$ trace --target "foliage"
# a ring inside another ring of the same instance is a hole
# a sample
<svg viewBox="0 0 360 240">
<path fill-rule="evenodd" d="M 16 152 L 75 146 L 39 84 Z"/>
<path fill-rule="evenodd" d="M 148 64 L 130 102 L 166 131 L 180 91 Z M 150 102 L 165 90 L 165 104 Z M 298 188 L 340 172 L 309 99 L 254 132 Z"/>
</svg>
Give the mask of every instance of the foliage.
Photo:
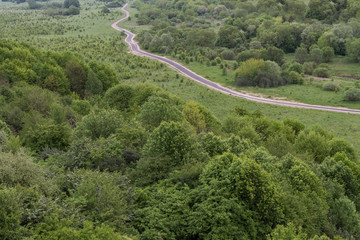
<svg viewBox="0 0 360 240">
<path fill-rule="evenodd" d="M 337 84 L 332 82 L 328 82 L 324 84 L 323 84 L 322 88 L 326 91 L 334 91 L 336 92 L 340 90 L 340 86 Z"/>
<path fill-rule="evenodd" d="M 348 90 L 344 92 L 344 99 L 347 101 L 360 101 L 360 89 L 356 88 L 352 88 L 348 89 Z"/>
<path fill-rule="evenodd" d="M 99 12 L 104 3 L 87 2 L 80 16 L 54 17 L 42 14 L 38 24 L 33 20 L 35 11 L 24 9 L 24 16 L 5 10 L 1 16 L 8 23 L 0 28 L 1 35 L 28 41 L 48 51 L 41 51 L 31 46 L 13 41 L 0 41 L 0 186 L 1 217 L 0 238 L 11 239 L 55 239 L 60 238 L 83 239 L 121 239 L 128 234 L 134 235 L 133 239 L 283 239 L 326 239 L 340 235 L 345 238 L 359 238 L 360 170 L 354 148 L 356 142 L 349 143 L 316 126 L 309 127 L 296 120 L 271 120 L 259 111 L 252 112 L 239 106 L 220 121 L 215 118 L 212 112 L 195 101 L 224 107 L 229 102 L 222 102 L 212 93 L 200 90 L 199 96 L 190 91 L 200 89 L 180 76 L 170 73 L 162 64 L 127 54 L 121 37 L 113 37 L 99 25 L 118 17 L 115 9 L 106 15 Z M 146 33 L 138 35 L 140 42 L 152 50 L 170 54 L 190 64 L 213 64 L 217 70 L 225 69 L 228 77 L 234 74 L 229 66 L 238 64 L 228 60 L 236 53 L 240 64 L 252 63 L 236 70 L 254 81 L 257 85 L 266 87 L 303 81 L 303 74 L 315 68 L 315 63 L 307 62 L 303 65 L 292 62 L 292 56 L 284 54 L 300 49 L 295 55 L 297 61 L 315 61 L 319 63 L 332 59 L 331 49 L 341 55 L 357 33 L 356 21 L 347 23 L 347 16 L 357 16 L 356 4 L 350 0 L 349 4 L 333 3 L 336 12 L 332 16 L 316 23 L 304 25 L 305 4 L 297 1 L 259 1 L 256 7 L 253 3 L 230 1 L 225 2 L 159 1 L 133 2 L 141 13 L 136 21 L 152 24 L 144 27 Z M 184 101 L 165 92 L 171 87 L 188 94 Z M 322 24 L 342 18 L 345 23 L 338 26 Z M 65 48 L 72 53 L 54 52 L 49 49 L 59 51 Z M 162 90 L 146 82 L 153 80 Z M 285 113 L 275 117 L 279 119 L 289 115 Z M 220 29 L 229 36 L 219 36 Z M 85 24 L 86 28 L 79 28 L 77 24 Z M 320 63 L 319 68 L 329 69 Z M 124 3 L 117 1 L 113 5 Z"/>
</svg>

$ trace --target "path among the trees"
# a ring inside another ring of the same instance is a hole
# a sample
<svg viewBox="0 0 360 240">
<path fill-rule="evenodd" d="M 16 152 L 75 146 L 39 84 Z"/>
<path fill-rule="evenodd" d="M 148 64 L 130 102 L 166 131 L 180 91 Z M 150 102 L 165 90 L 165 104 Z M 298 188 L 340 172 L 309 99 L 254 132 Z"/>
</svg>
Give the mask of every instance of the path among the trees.
<svg viewBox="0 0 360 240">
<path fill-rule="evenodd" d="M 111 26 L 116 30 L 125 33 L 127 36 L 125 40 L 128 45 L 130 46 L 132 53 L 141 56 L 152 58 L 167 64 L 173 68 L 178 71 L 183 75 L 212 89 L 226 94 L 245 99 L 251 101 L 269 104 L 290 107 L 319 110 L 335 112 L 347 113 L 354 114 L 360 114 L 360 110 L 337 107 L 317 105 L 305 104 L 303 103 L 286 101 L 269 99 L 260 97 L 253 96 L 235 91 L 208 80 L 203 77 L 198 75 L 180 64 L 172 60 L 153 54 L 144 51 L 140 49 L 139 45 L 134 41 L 135 34 L 125 29 L 121 28 L 117 26 L 120 22 L 128 18 L 130 13 L 125 9 L 128 4 L 126 4 L 120 9 L 125 13 L 125 17 L 122 18 L 115 22 Z"/>
</svg>

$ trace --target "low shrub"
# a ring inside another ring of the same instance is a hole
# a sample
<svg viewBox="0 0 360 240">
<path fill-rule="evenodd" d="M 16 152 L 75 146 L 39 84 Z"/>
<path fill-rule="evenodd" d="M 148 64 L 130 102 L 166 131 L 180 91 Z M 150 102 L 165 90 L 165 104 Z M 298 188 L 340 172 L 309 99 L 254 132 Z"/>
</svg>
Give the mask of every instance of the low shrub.
<svg viewBox="0 0 360 240">
<path fill-rule="evenodd" d="M 322 90 L 329 91 L 334 91 L 336 92 L 340 90 L 340 86 L 338 84 L 331 82 L 326 82 L 328 83 L 324 83 L 322 87 L 324 89 Z"/>
<path fill-rule="evenodd" d="M 347 101 L 360 101 L 360 89 L 358 88 L 350 88 L 350 89 L 344 92 L 344 99 Z"/>
</svg>

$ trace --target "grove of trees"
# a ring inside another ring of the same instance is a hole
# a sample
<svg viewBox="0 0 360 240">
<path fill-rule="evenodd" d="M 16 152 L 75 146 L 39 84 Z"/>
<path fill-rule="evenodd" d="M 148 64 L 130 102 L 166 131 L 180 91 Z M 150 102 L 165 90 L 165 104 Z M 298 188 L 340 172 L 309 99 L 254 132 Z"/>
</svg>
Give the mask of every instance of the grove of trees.
<svg viewBox="0 0 360 240">
<path fill-rule="evenodd" d="M 360 169 L 359 160 L 351 144 L 316 125 L 310 127 L 294 119 L 271 120 L 259 111 L 250 112 L 243 107 L 235 107 L 221 122 L 208 110 L 195 101 L 185 101 L 149 83 L 125 84 L 110 64 L 85 60 L 71 53 L 43 51 L 22 43 L 0 40 L 0 223 L 0 239 L 124 239 L 124 235 L 136 239 L 343 239 L 360 237 Z M 275 80 L 267 84 L 274 84 L 277 77 L 284 77 L 285 72 L 292 75 L 301 71 L 301 63 L 284 63 L 281 68 L 275 61 L 250 58 L 243 63 L 254 62 L 261 71 L 239 67 L 239 79 L 245 76 L 248 81 L 260 81 L 265 73 Z M 227 14 L 226 8 L 220 7 L 219 15 Z"/>
</svg>

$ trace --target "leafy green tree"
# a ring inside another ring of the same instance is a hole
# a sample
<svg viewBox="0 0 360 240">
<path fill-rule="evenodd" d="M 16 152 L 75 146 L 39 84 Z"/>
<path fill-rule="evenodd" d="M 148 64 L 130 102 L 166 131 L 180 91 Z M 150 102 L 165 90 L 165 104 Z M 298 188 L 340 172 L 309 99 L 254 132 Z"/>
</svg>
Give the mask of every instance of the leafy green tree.
<svg viewBox="0 0 360 240">
<path fill-rule="evenodd" d="M 326 200 L 326 192 L 322 185 L 320 180 L 312 170 L 298 159 L 295 158 L 291 155 L 287 155 L 282 160 L 279 167 L 281 182 L 283 191 L 281 197 L 281 201 L 284 207 L 284 212 L 286 221 L 294 223 L 295 226 L 302 227 L 304 232 L 313 237 L 316 234 L 321 234 L 322 230 L 327 225 L 327 217 L 329 206 Z"/>
<path fill-rule="evenodd" d="M 186 42 L 191 46 L 210 47 L 210 48 L 214 47 L 215 42 L 214 40 L 216 36 L 215 32 L 211 29 L 192 29 L 187 33 Z"/>
<path fill-rule="evenodd" d="M 340 198 L 335 200 L 334 205 L 331 209 L 331 216 L 336 228 L 343 232 L 345 232 L 351 235 L 359 235 L 360 233 L 360 217 L 353 202 L 346 197 L 342 197 Z"/>
<path fill-rule="evenodd" d="M 273 226 L 279 222 L 283 216 L 282 207 L 276 203 L 280 202 L 278 190 L 274 182 L 270 179 L 270 175 L 258 164 L 253 159 L 249 159 L 243 156 L 239 158 L 227 153 L 214 159 L 207 165 L 200 178 L 202 184 L 209 184 L 210 187 L 222 194 L 222 196 L 230 200 L 240 201 L 238 203 L 246 208 L 242 211 L 250 211 L 244 216 L 251 216 L 250 223 L 260 224 L 262 226 L 255 229 L 255 233 L 251 225 L 247 228 L 241 224 L 238 228 L 246 229 L 245 232 L 261 236 L 270 232 Z M 240 221 L 245 218 L 240 216 Z M 228 221 L 229 225 L 232 222 Z"/>
<path fill-rule="evenodd" d="M 306 14 L 306 17 L 321 20 L 325 20 L 330 21 L 334 18 L 335 12 L 336 11 L 331 1 L 327 0 L 310 0 Z"/>
<path fill-rule="evenodd" d="M 322 62 L 323 58 L 323 52 L 320 48 L 316 47 L 310 49 L 310 53 L 309 54 L 310 60 L 318 64 Z"/>
<path fill-rule="evenodd" d="M 113 136 L 111 136 L 106 139 L 101 138 L 94 140 L 89 139 L 85 137 L 77 139 L 73 141 L 70 147 L 69 155 L 69 159 L 66 165 L 72 169 L 75 168 L 98 169 L 102 171 L 107 170 L 111 172 L 123 170 L 126 165 L 123 155 L 123 147 L 120 141 L 119 141 Z"/>
<path fill-rule="evenodd" d="M 177 106 L 172 105 L 170 101 L 166 99 L 160 97 L 152 96 L 141 108 L 139 116 L 139 120 L 143 123 L 145 127 L 150 128 L 156 128 L 164 121 L 168 122 L 173 121 L 183 121 L 183 113 L 179 110 Z"/>
<path fill-rule="evenodd" d="M 42 5 L 35 2 L 37 1 L 33 0 L 27 0 L 28 6 L 29 4 L 29 9 L 38 9 L 42 7 Z"/>
<path fill-rule="evenodd" d="M 130 103 L 135 94 L 134 90 L 131 86 L 122 84 L 119 84 L 107 90 L 104 96 L 103 101 L 107 104 L 112 108 L 122 111 L 128 111 L 130 107 Z"/>
<path fill-rule="evenodd" d="M 70 198 L 67 199 L 68 204 L 72 204 L 77 208 L 81 208 L 80 212 L 88 219 L 94 222 L 99 222 L 107 224 L 109 226 L 119 229 L 125 229 L 126 222 L 130 220 L 131 214 L 129 202 L 130 203 L 132 199 L 132 190 L 128 186 L 127 179 L 119 174 L 86 170 L 80 170 L 71 174 L 77 174 L 73 176 L 78 176 L 78 182 L 73 183 L 74 188 L 70 189 L 71 193 Z"/>
<path fill-rule="evenodd" d="M 192 101 L 188 101 L 185 105 L 182 112 L 186 121 L 189 123 L 195 128 L 198 133 L 206 130 L 206 126 L 205 117 L 201 112 L 199 108 L 197 103 Z"/>
<path fill-rule="evenodd" d="M 227 25 L 223 25 L 219 30 L 217 37 L 216 45 L 218 46 L 230 48 L 234 48 L 239 46 L 243 43 L 245 42 L 245 36 L 243 32 L 238 30 L 236 27 Z"/>
<path fill-rule="evenodd" d="M 85 84 L 87 80 L 87 74 L 86 70 L 79 62 L 74 60 L 67 63 L 65 70 L 66 77 L 70 80 L 70 88 L 72 92 L 78 93 L 82 98 L 85 94 Z"/>
<path fill-rule="evenodd" d="M 137 161 L 136 168 L 131 172 L 130 176 L 133 182 L 138 186 L 148 186 L 168 177 L 171 172 L 178 167 L 174 161 L 168 156 L 161 155 L 154 155 L 152 156 L 145 156 L 141 158 Z"/>
<path fill-rule="evenodd" d="M 98 112 L 93 112 L 83 118 L 81 122 L 77 126 L 73 134 L 73 138 L 80 138 L 84 136 L 94 140 L 101 137 L 106 138 L 110 136 L 111 134 L 115 133 L 116 129 L 121 128 L 124 122 L 121 112 L 114 110 L 102 110 Z"/>
<path fill-rule="evenodd" d="M 80 6 L 80 4 L 78 0 L 65 0 L 64 3 L 64 8 L 70 8 L 70 6 L 73 6 L 79 8 Z"/>
<path fill-rule="evenodd" d="M 330 47 L 324 47 L 326 48 L 322 49 L 323 53 L 322 56 L 323 62 L 327 62 L 326 63 L 330 62 L 333 57 L 335 56 L 334 49 Z"/>
<path fill-rule="evenodd" d="M 265 70 L 266 69 L 266 65 L 264 60 L 259 59 L 249 59 L 241 64 L 239 68 L 236 71 L 236 79 L 240 79 L 238 83 L 238 85 L 256 85 L 255 80 L 257 75 L 261 70 Z"/>
<path fill-rule="evenodd" d="M 282 240 L 287 239 L 300 240 L 304 240 L 308 239 L 306 234 L 301 231 L 301 229 L 297 229 L 292 222 L 286 225 L 288 226 L 279 225 L 272 231 L 270 235 L 267 236 L 267 239 L 270 240 Z"/>
<path fill-rule="evenodd" d="M 306 60 L 308 56 L 308 52 L 306 48 L 302 47 L 298 47 L 295 52 L 295 60 L 300 63 L 303 64 Z"/>
<path fill-rule="evenodd" d="M 74 224 L 73 220 L 64 218 L 60 219 L 55 215 L 46 218 L 44 223 L 40 224 L 36 226 L 35 231 L 38 234 L 36 239 L 41 240 L 50 240 L 63 239 L 61 238 L 68 239 L 78 240 L 87 239 L 108 239 L 121 240 L 125 239 L 121 233 L 116 232 L 114 228 L 104 224 L 97 226 L 91 221 L 84 221 L 82 228 L 78 228 L 73 226 Z"/>
<path fill-rule="evenodd" d="M 229 115 L 225 120 L 223 124 L 223 128 L 225 132 L 230 133 L 232 133 L 242 138 L 250 140 L 253 143 L 258 143 L 260 140 L 260 136 L 259 136 L 251 122 L 251 119 L 249 119 L 245 117 L 241 117 L 233 115 Z"/>
<path fill-rule="evenodd" d="M 0 238 L 5 239 L 13 240 L 17 239 L 24 238 L 30 235 L 26 228 L 21 225 L 22 214 L 20 206 L 21 198 L 20 200 L 20 195 L 16 189 L 12 188 L 6 188 L 4 189 L 0 189 L 0 203 L 2 207 L 0 209 L 0 223 L 1 221 L 0 230 Z"/>
<path fill-rule="evenodd" d="M 91 69 L 95 74 L 98 80 L 100 80 L 102 84 L 102 89 L 105 91 L 119 83 L 118 77 L 117 74 L 114 69 L 111 65 L 94 62 L 90 62 L 89 66 L 90 66 Z M 100 83 L 96 83 L 99 84 L 100 86 Z"/>
<path fill-rule="evenodd" d="M 359 62 L 360 62 L 360 39 L 355 39 L 353 40 L 348 42 L 346 46 L 346 49 L 347 55 L 351 57 L 354 61 Z"/>
<path fill-rule="evenodd" d="M 313 131 L 302 131 L 297 138 L 295 144 L 296 149 L 300 152 L 304 152 L 309 154 L 313 157 L 315 161 L 320 162 L 322 162 L 330 153 L 330 147 L 328 139 L 324 136 L 317 132 Z"/>
<path fill-rule="evenodd" d="M 90 70 L 88 74 L 88 76 L 87 80 L 85 84 L 85 90 L 86 95 L 98 95 L 103 93 L 103 87 L 102 83 L 97 77 L 95 73 L 91 70 Z"/>
<path fill-rule="evenodd" d="M 6 123 L 0 120 L 0 131 L 2 131 L 9 136 L 10 135 L 12 135 L 12 132 L 11 131 L 8 127 Z"/>
<path fill-rule="evenodd" d="M 335 138 L 331 139 L 329 143 L 330 145 L 331 150 L 330 151 L 331 156 L 333 156 L 337 153 L 343 152 L 344 153 L 345 153 L 350 160 L 355 161 L 356 159 L 356 157 L 354 149 L 350 144 L 343 139 L 334 137 Z"/>
<path fill-rule="evenodd" d="M 154 130 L 149 137 L 146 144 L 143 149 L 144 156 L 150 156 L 154 154 L 163 154 L 169 156 L 174 161 L 176 165 L 183 164 L 189 159 L 193 156 L 193 146 L 192 141 L 187 131 L 181 123 L 175 122 L 162 122 L 159 127 Z"/>
<path fill-rule="evenodd" d="M 0 184 L 7 187 L 13 187 L 20 186 L 25 188 L 32 187 L 37 188 L 48 195 L 51 195 L 57 192 L 57 188 L 51 179 L 45 177 L 46 173 L 44 169 L 34 163 L 32 158 L 28 156 L 23 153 L 16 153 L 16 154 L 0 152 L 0 172 L 2 173 L 0 177 Z"/>
<path fill-rule="evenodd" d="M 200 144 L 202 148 L 203 149 L 208 153 L 210 157 L 223 154 L 227 149 L 228 148 L 225 141 L 224 141 L 219 137 L 210 132 L 211 133 L 205 133 L 201 135 L 200 136 Z"/>
<path fill-rule="evenodd" d="M 61 150 L 65 150 L 69 146 L 70 142 L 70 136 L 71 132 L 69 128 L 66 124 L 54 124 L 50 122 L 49 123 L 39 124 L 28 130 L 23 137 L 23 140 L 26 146 L 30 147 L 34 151 L 42 151 L 45 147 L 50 148 L 56 148 Z"/>
<path fill-rule="evenodd" d="M 89 114 L 91 110 L 91 104 L 86 100 L 73 100 L 71 104 L 71 108 L 76 112 L 84 116 Z"/>
</svg>

